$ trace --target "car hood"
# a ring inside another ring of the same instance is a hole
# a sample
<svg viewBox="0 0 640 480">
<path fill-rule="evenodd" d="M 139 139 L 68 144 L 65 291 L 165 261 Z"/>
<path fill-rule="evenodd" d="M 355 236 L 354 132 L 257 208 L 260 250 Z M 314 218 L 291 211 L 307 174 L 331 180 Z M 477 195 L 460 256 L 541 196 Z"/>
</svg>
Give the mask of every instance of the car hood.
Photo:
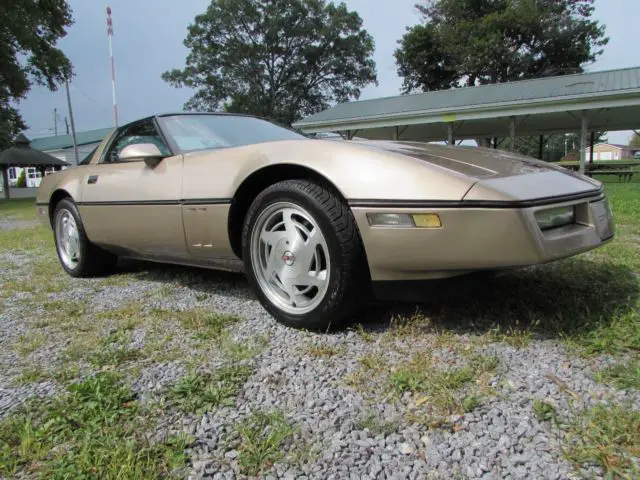
<svg viewBox="0 0 640 480">
<path fill-rule="evenodd" d="M 464 198 L 466 200 L 484 199 L 507 200 L 525 200 L 542 197 L 549 197 L 596 191 L 601 188 L 601 184 L 588 177 L 558 166 L 513 152 L 487 148 L 467 146 L 450 146 L 418 142 L 386 141 L 359 141 L 353 142 L 367 147 L 403 155 L 419 160 L 432 167 L 466 177 L 473 182 L 473 186 Z"/>
<path fill-rule="evenodd" d="M 549 164 L 511 152 L 486 148 L 461 146 L 450 146 L 418 142 L 386 141 L 355 141 L 365 146 L 404 155 L 471 177 L 479 179 L 494 178 L 535 173 L 549 169 Z"/>
</svg>

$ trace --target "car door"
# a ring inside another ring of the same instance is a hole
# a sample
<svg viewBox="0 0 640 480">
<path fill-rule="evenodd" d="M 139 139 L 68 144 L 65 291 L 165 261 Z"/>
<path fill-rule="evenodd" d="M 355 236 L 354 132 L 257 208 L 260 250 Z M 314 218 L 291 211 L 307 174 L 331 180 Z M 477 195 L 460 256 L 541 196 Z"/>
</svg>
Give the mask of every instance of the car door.
<svg viewBox="0 0 640 480">
<path fill-rule="evenodd" d="M 188 257 L 185 239 L 180 202 L 183 167 L 183 155 L 174 155 L 161 135 L 154 118 L 148 118 L 121 128 L 114 134 L 110 143 L 106 145 L 97 163 L 89 165 L 83 178 L 79 208 L 88 238 L 98 244 L 118 248 L 122 253 L 166 259 Z M 119 155 L 123 148 L 130 144 L 154 143 L 167 156 L 155 166 L 148 166 L 143 159 L 120 160 Z"/>
</svg>

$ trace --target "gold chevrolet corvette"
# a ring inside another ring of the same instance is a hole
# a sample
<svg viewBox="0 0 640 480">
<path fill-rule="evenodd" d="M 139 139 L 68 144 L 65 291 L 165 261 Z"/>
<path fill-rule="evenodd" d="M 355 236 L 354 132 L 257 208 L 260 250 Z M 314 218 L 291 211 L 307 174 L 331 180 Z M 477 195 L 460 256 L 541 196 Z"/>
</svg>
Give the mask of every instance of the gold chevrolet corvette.
<svg viewBox="0 0 640 480">
<path fill-rule="evenodd" d="M 455 147 L 415 142 L 311 139 L 257 117 L 231 114 L 183 113 L 152 116 L 115 129 L 81 165 L 44 177 L 37 194 L 37 212 L 41 221 L 52 228 L 61 265 L 74 278 L 105 274 L 114 269 L 118 256 L 244 272 L 262 304 L 278 321 L 293 327 L 323 329 L 347 317 L 373 294 L 399 283 L 449 277 L 471 272 L 534 265 L 571 256 L 598 247 L 613 238 L 613 220 L 600 182 L 519 154 L 476 147 Z"/>
</svg>

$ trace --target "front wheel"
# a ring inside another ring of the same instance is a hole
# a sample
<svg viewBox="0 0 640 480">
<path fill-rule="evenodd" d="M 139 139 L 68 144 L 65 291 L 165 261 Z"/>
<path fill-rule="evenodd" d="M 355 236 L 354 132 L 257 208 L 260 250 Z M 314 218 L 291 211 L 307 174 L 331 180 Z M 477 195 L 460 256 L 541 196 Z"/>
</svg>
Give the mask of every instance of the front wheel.
<svg viewBox="0 0 640 480">
<path fill-rule="evenodd" d="M 265 308 L 279 321 L 288 326 L 313 330 L 325 330 L 344 321 L 366 298 L 370 290 L 370 281 L 364 252 L 354 219 L 346 205 L 333 192 L 313 182 L 304 180 L 285 180 L 272 185 L 259 194 L 250 206 L 243 229 L 243 259 L 250 283 Z"/>
</svg>

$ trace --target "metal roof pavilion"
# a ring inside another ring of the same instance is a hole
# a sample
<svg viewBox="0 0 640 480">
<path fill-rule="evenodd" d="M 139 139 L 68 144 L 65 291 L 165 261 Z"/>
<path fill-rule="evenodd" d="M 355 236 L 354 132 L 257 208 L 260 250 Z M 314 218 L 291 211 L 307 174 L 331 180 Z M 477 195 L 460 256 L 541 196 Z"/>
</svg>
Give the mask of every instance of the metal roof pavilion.
<svg viewBox="0 0 640 480">
<path fill-rule="evenodd" d="M 295 127 L 306 133 L 339 132 L 350 138 L 356 135 L 369 139 L 392 139 L 426 141 L 457 140 L 496 137 L 510 137 L 572 132 L 582 132 L 584 141 L 582 146 L 585 151 L 587 131 L 616 130 L 630 130 L 640 128 L 640 67 L 518 81 L 505 83 L 412 94 L 343 103 L 294 123 Z"/>
<path fill-rule="evenodd" d="M 59 150 L 73 147 L 73 140 L 71 135 L 59 135 L 55 136 L 51 136 L 38 138 L 31 140 L 31 147 L 37 150 L 44 151 L 48 151 Z M 113 128 L 105 128 L 101 129 L 91 130 L 76 133 L 76 142 L 78 146 L 100 142 L 113 131 Z"/>
</svg>

